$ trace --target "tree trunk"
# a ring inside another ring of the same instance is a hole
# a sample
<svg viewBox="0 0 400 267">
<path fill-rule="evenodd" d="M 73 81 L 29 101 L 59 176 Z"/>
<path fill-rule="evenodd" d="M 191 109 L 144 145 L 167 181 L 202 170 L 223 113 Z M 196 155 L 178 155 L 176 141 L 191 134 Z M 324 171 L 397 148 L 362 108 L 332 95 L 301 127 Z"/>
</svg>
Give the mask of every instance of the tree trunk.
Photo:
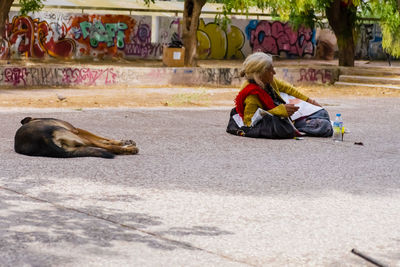
<svg viewBox="0 0 400 267">
<path fill-rule="evenodd" d="M 330 6 L 326 8 L 326 14 L 329 24 L 331 27 L 337 38 L 339 57 L 339 66 L 354 66 L 355 52 L 354 32 L 355 28 L 356 14 L 356 7 L 352 4 L 352 0 L 348 0 L 347 4 L 346 4 L 340 0 L 333 0 Z"/>
<path fill-rule="evenodd" d="M 14 0 L 1 0 L 0 3 L 0 45 L 2 45 L 3 35 L 4 37 L 5 31 L 6 22 L 8 19 L 8 15 L 12 4 Z"/>
<path fill-rule="evenodd" d="M 184 62 L 185 66 L 196 66 L 197 62 L 196 60 L 197 38 L 197 31 L 202 7 L 206 4 L 206 0 L 185 0 L 184 5 L 183 22 L 182 39 L 185 49 L 185 58 Z"/>
</svg>

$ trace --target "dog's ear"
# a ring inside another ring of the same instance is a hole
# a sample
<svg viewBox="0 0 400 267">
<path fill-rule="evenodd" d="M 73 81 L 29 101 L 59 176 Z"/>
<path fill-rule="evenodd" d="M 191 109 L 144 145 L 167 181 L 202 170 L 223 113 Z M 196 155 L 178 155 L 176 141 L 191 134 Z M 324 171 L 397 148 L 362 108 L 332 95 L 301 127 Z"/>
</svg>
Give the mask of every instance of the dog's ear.
<svg viewBox="0 0 400 267">
<path fill-rule="evenodd" d="M 31 121 L 33 119 L 30 117 L 25 117 L 22 121 L 21 119 L 21 124 L 25 124 Z"/>
</svg>

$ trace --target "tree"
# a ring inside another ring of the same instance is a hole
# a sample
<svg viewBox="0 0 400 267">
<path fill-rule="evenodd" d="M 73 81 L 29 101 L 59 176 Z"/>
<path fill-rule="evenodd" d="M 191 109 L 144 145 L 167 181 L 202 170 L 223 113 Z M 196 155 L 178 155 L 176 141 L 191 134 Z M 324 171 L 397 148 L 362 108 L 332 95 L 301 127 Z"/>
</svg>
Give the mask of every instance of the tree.
<svg viewBox="0 0 400 267">
<path fill-rule="evenodd" d="M 383 37 L 383 47 L 385 51 L 397 57 L 400 57 L 400 19 L 399 15 L 400 7 L 400 0 L 294 0 L 221 0 L 224 4 L 224 14 L 226 15 L 232 12 L 232 10 L 248 13 L 248 6 L 254 6 L 269 11 L 284 21 L 289 21 L 295 28 L 302 24 L 314 28 L 317 23 L 321 23 L 324 18 L 326 18 L 338 41 L 339 61 L 339 66 L 354 66 L 355 50 L 355 40 L 357 29 L 363 15 L 369 14 L 377 19 L 382 29 Z"/>
<path fill-rule="evenodd" d="M 5 28 L 6 24 L 8 21 L 8 15 L 9 13 L 14 0 L 1 0 L 0 3 L 0 46 L 3 45 L 3 37 L 5 33 Z M 38 11 L 43 8 L 42 0 L 20 0 L 19 2 L 21 6 L 20 13 L 22 14 L 26 14 L 29 12 L 34 12 Z"/>
<path fill-rule="evenodd" d="M 182 20 L 183 25 L 182 30 L 183 28 L 182 37 L 183 42 L 185 49 L 185 66 L 196 66 L 197 36 L 197 31 L 202 7 L 206 4 L 206 0 L 185 0 L 184 4 L 183 21 Z"/>
<path fill-rule="evenodd" d="M 202 8 L 208 0 L 184 0 L 184 7 L 182 25 L 183 25 L 182 29 L 182 38 L 183 44 L 185 48 L 185 58 L 184 62 L 185 66 L 196 66 L 197 62 L 196 63 L 197 41 L 197 31 Z M 144 0 L 147 5 L 153 4 L 155 0 Z"/>
<path fill-rule="evenodd" d="M 3 37 L 5 33 L 5 27 L 6 23 L 8 20 L 8 15 L 11 8 L 11 6 L 14 0 L 2 0 L 0 3 L 0 41 L 1 39 L 0 45 L 4 44 L 3 43 Z"/>
</svg>

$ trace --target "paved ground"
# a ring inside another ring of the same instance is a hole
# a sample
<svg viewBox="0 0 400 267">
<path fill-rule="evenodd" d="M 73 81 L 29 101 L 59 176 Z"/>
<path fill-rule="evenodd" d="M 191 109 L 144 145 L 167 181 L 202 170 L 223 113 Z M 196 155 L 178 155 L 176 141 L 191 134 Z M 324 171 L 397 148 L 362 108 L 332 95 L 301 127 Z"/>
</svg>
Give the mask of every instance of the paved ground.
<svg viewBox="0 0 400 267">
<path fill-rule="evenodd" d="M 302 140 L 269 140 L 242 138 L 224 133 L 229 112 L 228 108 L 159 108 L 81 109 L 77 110 L 2 108 L 0 114 L 0 154 L 0 266 L 249 266 L 366 266 L 365 261 L 349 252 L 354 247 L 385 263 L 395 266 L 400 264 L 400 233 L 398 229 L 400 218 L 400 144 L 397 134 L 400 128 L 400 98 L 317 98 L 327 109 L 332 116 L 341 111 L 346 125 L 351 132 L 345 136 L 345 143 L 334 143 L 331 139 L 309 138 Z M 112 160 L 94 158 L 58 159 L 21 156 L 13 151 L 13 137 L 21 119 L 27 116 L 50 116 L 67 120 L 75 125 L 109 137 L 134 139 L 140 149 L 139 155 L 118 157 Z M 361 141 L 363 146 L 353 144 Z"/>
</svg>

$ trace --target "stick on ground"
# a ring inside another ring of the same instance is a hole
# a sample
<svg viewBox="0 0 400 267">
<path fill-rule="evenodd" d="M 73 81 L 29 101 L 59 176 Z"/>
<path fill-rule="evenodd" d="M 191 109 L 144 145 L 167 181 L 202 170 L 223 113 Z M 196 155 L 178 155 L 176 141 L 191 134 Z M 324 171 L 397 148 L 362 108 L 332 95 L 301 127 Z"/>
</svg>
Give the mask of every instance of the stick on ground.
<svg viewBox="0 0 400 267">
<path fill-rule="evenodd" d="M 365 255 L 367 254 L 362 253 L 354 248 L 350 251 L 354 254 L 375 265 L 379 267 L 387 267 L 388 265 L 382 263 L 369 256 Z"/>
</svg>

